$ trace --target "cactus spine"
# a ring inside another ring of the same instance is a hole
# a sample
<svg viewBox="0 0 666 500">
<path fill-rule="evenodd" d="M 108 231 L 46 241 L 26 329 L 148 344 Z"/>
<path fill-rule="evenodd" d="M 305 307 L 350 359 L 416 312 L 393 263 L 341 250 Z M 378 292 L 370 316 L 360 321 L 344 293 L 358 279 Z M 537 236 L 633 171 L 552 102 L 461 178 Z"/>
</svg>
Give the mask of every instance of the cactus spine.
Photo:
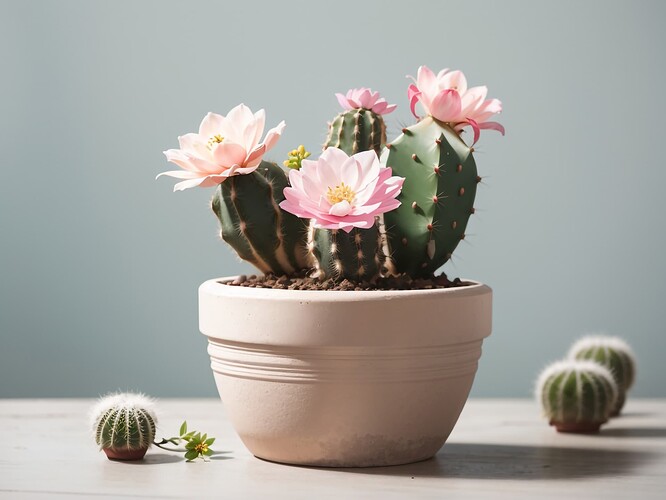
<svg viewBox="0 0 666 500">
<path fill-rule="evenodd" d="M 618 398 L 610 416 L 617 416 L 624 405 L 627 391 L 633 384 L 635 379 L 636 365 L 635 358 L 631 349 L 627 343 L 617 337 L 595 336 L 587 336 L 578 341 L 570 348 L 569 359 L 590 360 L 596 362 L 608 368 L 617 383 L 619 390 Z"/>
<path fill-rule="evenodd" d="M 429 277 L 450 258 L 457 245 L 465 236 L 465 229 L 473 208 L 477 184 L 480 180 L 472 153 L 473 149 L 467 146 L 449 126 L 435 120 L 431 117 L 426 117 L 416 124 L 405 129 L 399 137 L 388 146 L 382 161 L 392 168 L 394 174 L 405 178 L 403 189 L 398 198 L 402 203 L 399 208 L 384 215 L 392 271 L 416 277 Z"/>
<path fill-rule="evenodd" d="M 349 279 L 355 281 L 375 281 L 380 275 L 384 261 L 384 256 L 381 248 L 382 244 L 379 230 L 376 224 L 367 229 L 354 228 L 348 233 L 342 230 L 319 229 L 313 228 L 311 248 L 316 262 L 316 267 L 319 277 L 323 279 L 330 278 L 337 280 Z"/>
<path fill-rule="evenodd" d="M 143 458 L 149 446 L 153 443 L 155 436 L 157 419 L 153 410 L 153 402 L 141 394 L 121 393 L 107 396 L 101 399 L 92 410 L 93 429 L 96 442 L 110 459 L 123 460 L 137 460 Z"/>
<path fill-rule="evenodd" d="M 280 209 L 279 203 L 284 200 L 283 190 L 288 184 L 287 177 L 282 169 L 274 163 L 263 161 L 252 174 L 233 176 L 218 186 L 212 201 L 212 208 L 220 222 L 222 239 L 235 249 L 241 259 L 248 261 L 264 273 L 272 273 L 276 275 L 292 274 L 310 267 L 307 249 L 307 222 Z"/>
<path fill-rule="evenodd" d="M 616 402 L 618 394 L 618 388 L 609 370 L 603 366 L 590 361 L 567 360 L 554 363 L 546 368 L 539 376 L 536 387 L 536 397 L 542 406 L 544 414 L 548 417 L 550 425 L 555 426 L 558 432 L 592 433 L 598 431 L 600 426 L 607 421 Z"/>
<path fill-rule="evenodd" d="M 324 151 L 329 147 L 336 147 L 343 150 L 349 155 L 355 154 L 362 151 L 373 150 L 379 155 L 386 141 L 386 129 L 384 121 L 381 115 L 367 109 L 353 109 L 338 114 L 329 125 L 328 134 L 326 141 L 323 147 Z"/>
</svg>

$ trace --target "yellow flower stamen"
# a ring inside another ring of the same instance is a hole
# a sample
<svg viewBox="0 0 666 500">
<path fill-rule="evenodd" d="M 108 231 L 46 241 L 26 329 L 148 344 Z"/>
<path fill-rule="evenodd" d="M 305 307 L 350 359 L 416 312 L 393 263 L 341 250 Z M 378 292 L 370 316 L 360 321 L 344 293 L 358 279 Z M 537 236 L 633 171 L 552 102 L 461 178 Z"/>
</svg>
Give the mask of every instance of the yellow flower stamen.
<svg viewBox="0 0 666 500">
<path fill-rule="evenodd" d="M 212 149 L 212 147 L 216 144 L 222 143 L 224 141 L 224 137 L 219 134 L 217 134 L 213 136 L 208 140 L 208 149 Z"/>
<path fill-rule="evenodd" d="M 347 185 L 343 182 L 342 182 L 334 188 L 329 187 L 326 195 L 328 200 L 331 204 L 335 204 L 343 201 L 347 201 L 351 205 L 355 199 L 356 194 L 349 185 Z"/>
<path fill-rule="evenodd" d="M 204 442 L 197 444 L 194 449 L 195 449 L 195 451 L 201 454 L 202 454 L 208 451 L 208 445 Z"/>
</svg>

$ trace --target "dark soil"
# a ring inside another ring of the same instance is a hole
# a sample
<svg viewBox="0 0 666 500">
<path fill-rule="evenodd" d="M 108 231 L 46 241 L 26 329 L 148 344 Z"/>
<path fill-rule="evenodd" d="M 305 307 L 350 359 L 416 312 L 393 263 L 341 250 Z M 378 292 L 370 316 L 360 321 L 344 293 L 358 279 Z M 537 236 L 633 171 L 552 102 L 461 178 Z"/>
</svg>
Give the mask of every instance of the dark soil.
<svg viewBox="0 0 666 500">
<path fill-rule="evenodd" d="M 303 275 L 296 276 L 254 275 L 247 276 L 241 275 L 236 280 L 223 283 L 232 286 L 297 290 L 328 290 L 351 291 L 394 290 L 409 290 L 445 288 L 466 286 L 470 284 L 459 279 L 449 280 L 443 272 L 442 274 L 429 278 L 412 278 L 406 275 L 394 277 L 378 278 L 375 283 L 367 282 L 356 282 L 348 280 L 336 281 L 332 279 L 321 280 Z"/>
</svg>

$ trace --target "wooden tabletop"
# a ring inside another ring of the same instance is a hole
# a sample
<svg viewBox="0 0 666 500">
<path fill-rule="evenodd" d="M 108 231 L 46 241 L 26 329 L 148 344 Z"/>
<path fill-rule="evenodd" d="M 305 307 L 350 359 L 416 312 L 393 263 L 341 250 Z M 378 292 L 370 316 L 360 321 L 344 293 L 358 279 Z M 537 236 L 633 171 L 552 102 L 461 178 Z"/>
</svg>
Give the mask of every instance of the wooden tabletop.
<svg viewBox="0 0 666 500">
<path fill-rule="evenodd" d="M 152 447 L 142 462 L 111 462 L 97 449 L 88 427 L 87 412 L 93 400 L 48 399 L 40 400 L 0 400 L 0 497 L 13 499 L 89 497 L 158 498 L 292 499 L 297 498 L 333 499 L 442 498 L 570 498 L 575 499 L 666 498 L 666 400 L 629 400 L 622 417 L 613 420 L 597 435 L 559 435 L 541 419 L 538 408 L 531 400 L 470 400 L 446 445 L 433 460 L 405 466 L 363 469 L 323 469 L 281 465 L 257 459 L 245 449 L 226 418 L 221 402 L 213 399 L 168 399 L 158 402 L 159 437 L 176 435 L 182 419 L 187 419 L 190 427 L 218 437 L 213 449 L 218 453 L 208 462 L 186 463 L 180 456 Z"/>
</svg>

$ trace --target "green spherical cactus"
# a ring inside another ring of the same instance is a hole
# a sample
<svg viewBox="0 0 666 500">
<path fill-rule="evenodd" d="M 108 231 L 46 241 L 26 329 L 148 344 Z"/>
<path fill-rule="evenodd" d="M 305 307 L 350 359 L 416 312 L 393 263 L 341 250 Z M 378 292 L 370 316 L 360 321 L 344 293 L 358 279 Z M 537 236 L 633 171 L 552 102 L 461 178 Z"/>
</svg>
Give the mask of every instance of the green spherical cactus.
<svg viewBox="0 0 666 500">
<path fill-rule="evenodd" d="M 601 425 L 607 421 L 616 402 L 618 394 L 618 387 L 613 377 L 607 368 L 595 362 L 582 360 L 567 360 L 553 363 L 544 369 L 537 379 L 536 388 L 536 397 L 551 425 L 555 426 L 558 432 L 589 433 L 598 432 Z"/>
<path fill-rule="evenodd" d="M 143 458 L 148 448 L 154 442 L 157 420 L 153 408 L 153 401 L 141 394 L 129 393 L 119 393 L 105 396 L 91 409 L 91 419 L 96 442 L 110 460 L 138 460 Z"/>
<path fill-rule="evenodd" d="M 589 360 L 597 362 L 610 370 L 619 388 L 619 396 L 610 416 L 618 416 L 626 400 L 626 394 L 628 390 L 634 383 L 636 372 L 636 363 L 634 355 L 629 345 L 620 338 L 597 335 L 585 337 L 574 343 L 569 352 L 569 359 Z"/>
</svg>

